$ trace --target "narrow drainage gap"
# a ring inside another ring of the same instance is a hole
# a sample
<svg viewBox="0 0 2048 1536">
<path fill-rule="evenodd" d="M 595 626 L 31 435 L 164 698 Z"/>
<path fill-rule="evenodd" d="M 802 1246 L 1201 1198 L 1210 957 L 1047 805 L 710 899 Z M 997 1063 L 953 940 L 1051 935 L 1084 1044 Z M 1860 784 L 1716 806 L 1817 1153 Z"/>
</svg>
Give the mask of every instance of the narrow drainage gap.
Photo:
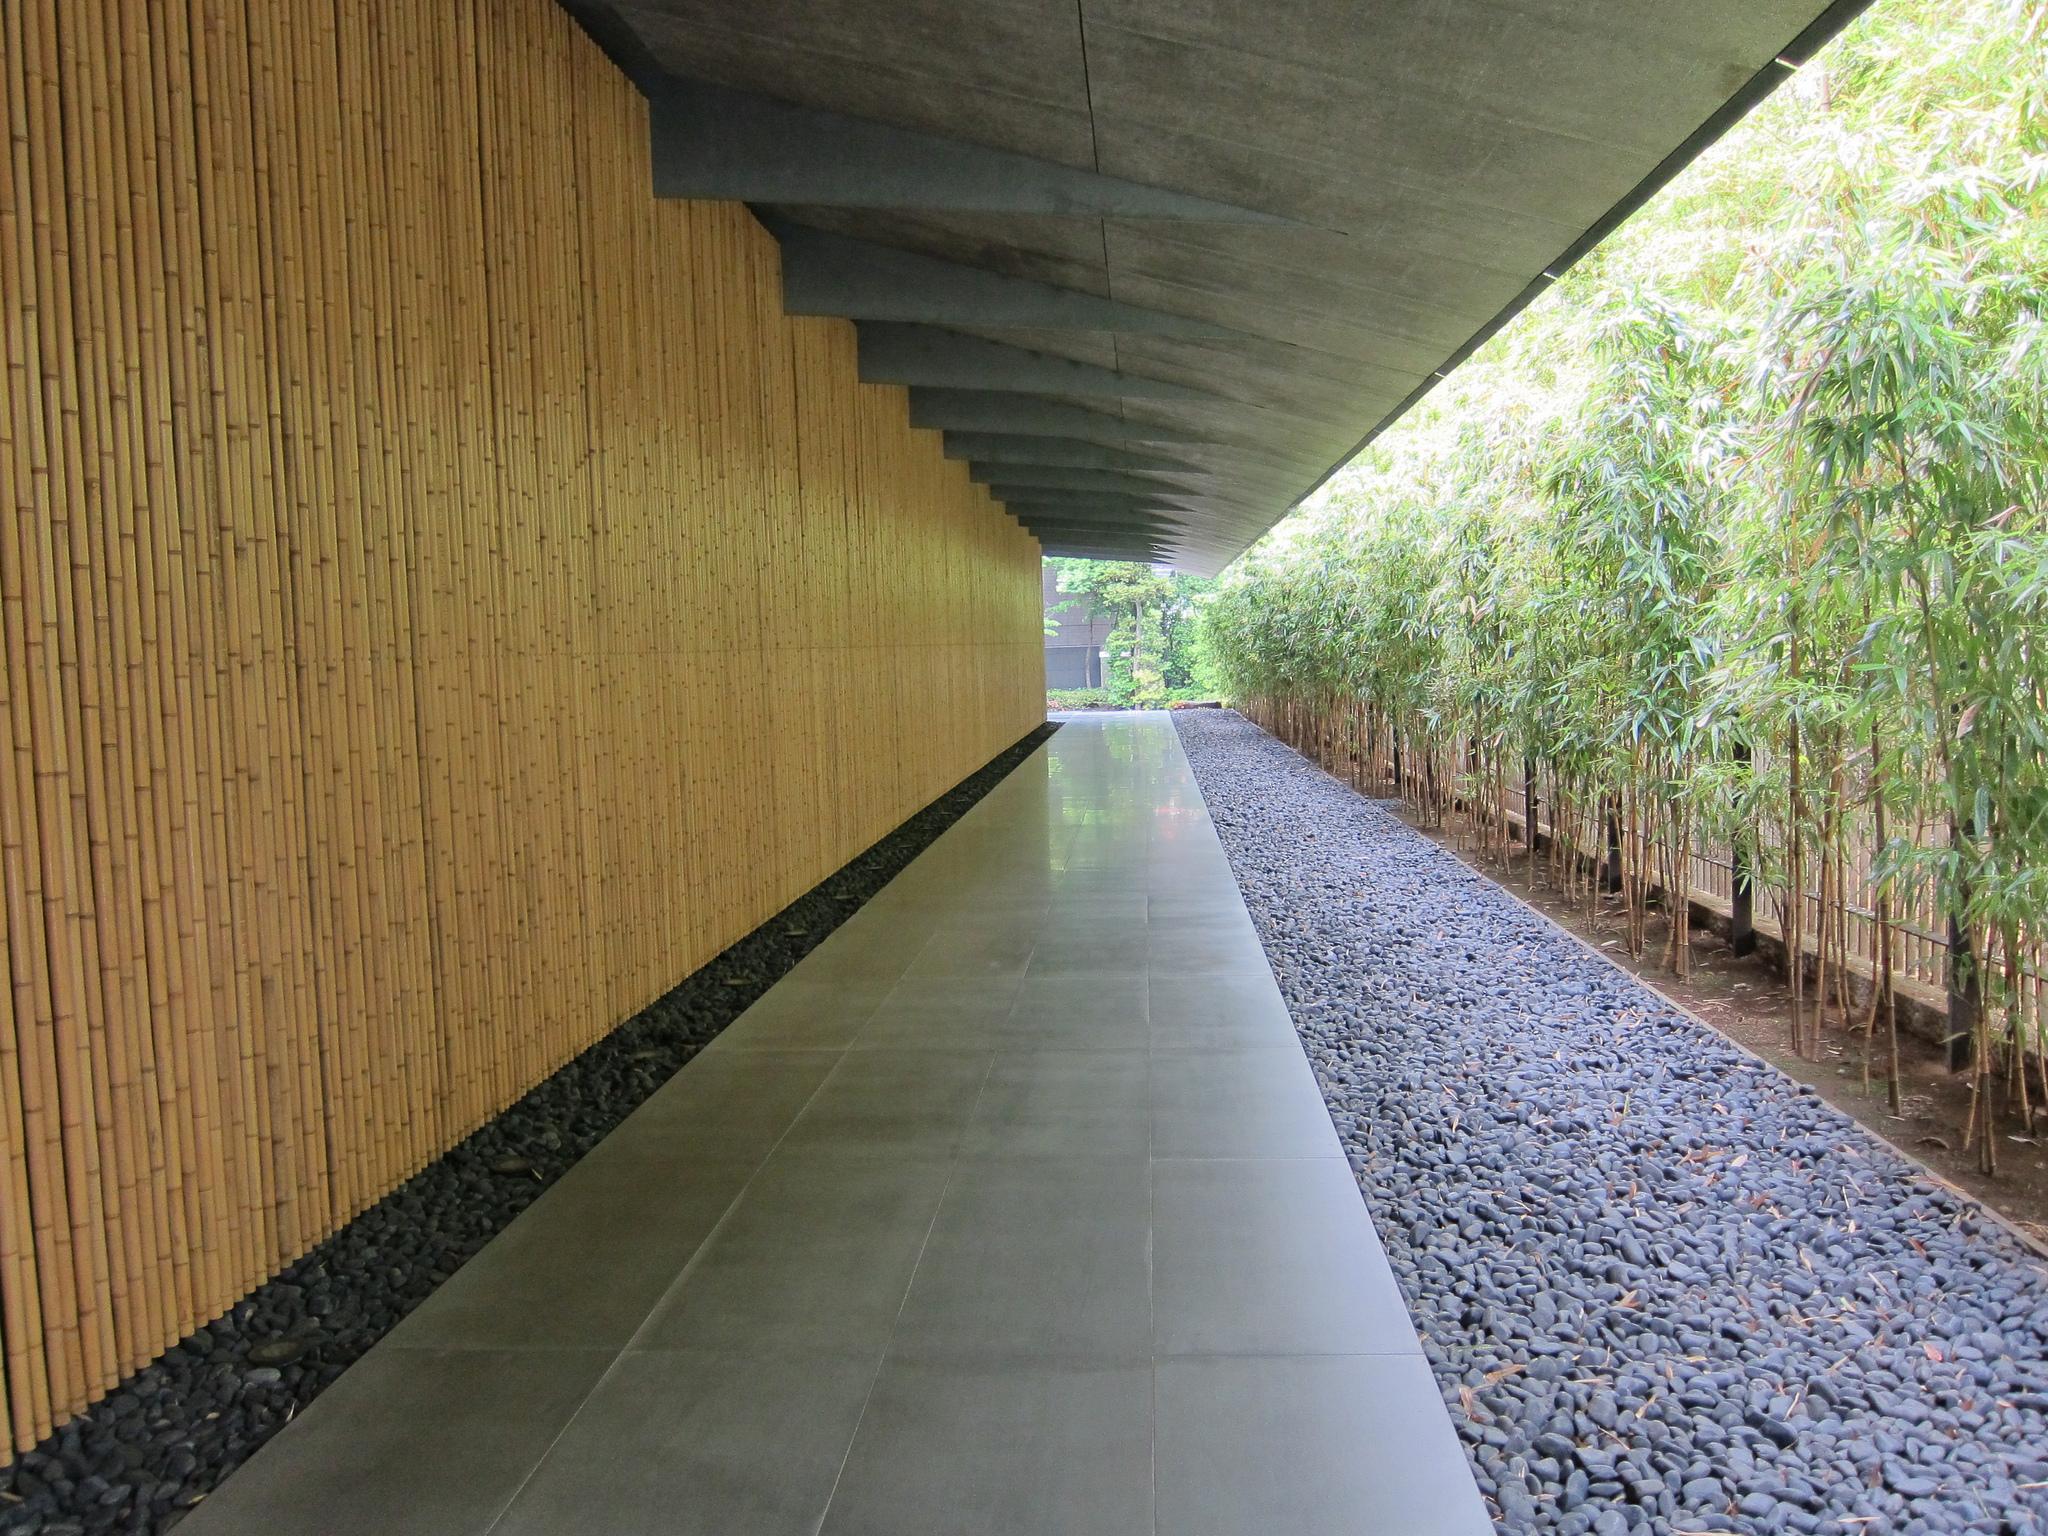
<svg viewBox="0 0 2048 1536">
<path fill-rule="evenodd" d="M 757 1000 L 1052 736 L 1059 726 L 1050 722 L 1035 729 L 531 1089 L 524 1096 L 295 1261 L 0 1470 L 0 1533 L 11 1536 L 80 1536 L 100 1532 L 165 1533 Z"/>
</svg>

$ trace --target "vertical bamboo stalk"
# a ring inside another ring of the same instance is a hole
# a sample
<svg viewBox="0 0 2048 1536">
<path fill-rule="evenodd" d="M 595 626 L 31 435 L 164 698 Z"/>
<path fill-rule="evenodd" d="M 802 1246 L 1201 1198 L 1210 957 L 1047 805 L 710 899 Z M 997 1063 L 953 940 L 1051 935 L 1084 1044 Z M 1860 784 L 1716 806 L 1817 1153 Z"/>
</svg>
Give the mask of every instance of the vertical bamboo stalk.
<svg viewBox="0 0 2048 1536">
<path fill-rule="evenodd" d="M 8 147 L 0 162 L 0 324 L 7 367 L 4 411 L 0 411 L 0 455 L 11 491 L 0 532 L 0 720 L 8 727 L 0 737 L 0 897 L 4 897 L 6 996 L 0 1007 L 0 1127 L 6 1134 L 5 1197 L 0 1219 L 0 1324 L 5 1339 L 9 1445 L 23 1450 L 50 1429 L 53 1399 L 83 1390 L 76 1355 L 75 1307 L 67 1309 L 70 1233 L 60 1222 L 63 1139 L 49 1100 L 55 1078 L 45 953 L 40 930 L 44 912 L 31 726 L 29 617 L 32 600 L 21 539 L 48 484 L 35 353 L 33 233 L 24 214 L 29 178 L 23 7 L 13 7 L 0 18 L 0 102 L 5 108 Z"/>
<path fill-rule="evenodd" d="M 70 1291 L 83 1392 L 98 1393 L 113 1383 L 119 1350 L 113 1319 L 113 1289 L 125 1258 L 112 1221 L 122 1209 L 103 1187 L 102 1132 L 113 1128 L 94 1048 L 100 977 L 93 888 L 84 701 L 76 607 L 71 594 L 73 521 L 82 517 L 86 500 L 68 222 L 54 17 L 42 6 L 19 7 L 29 155 L 33 280 L 38 295 L 36 351 L 47 470 L 42 504 L 50 513 L 25 524 L 33 544 L 22 552 L 29 569 L 31 712 L 42 876 L 51 971 L 52 1080 L 46 1084 L 63 1129 L 66 1202 L 75 1285 Z"/>
</svg>

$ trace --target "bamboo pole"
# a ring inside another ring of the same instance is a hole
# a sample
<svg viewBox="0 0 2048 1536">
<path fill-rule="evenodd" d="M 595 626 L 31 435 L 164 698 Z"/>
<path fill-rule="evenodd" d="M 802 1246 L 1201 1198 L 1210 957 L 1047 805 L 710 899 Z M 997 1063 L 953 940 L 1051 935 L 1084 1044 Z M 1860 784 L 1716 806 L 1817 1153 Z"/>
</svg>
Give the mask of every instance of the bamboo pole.
<svg viewBox="0 0 2048 1536">
<path fill-rule="evenodd" d="M 40 849 L 51 958 L 52 1098 L 62 1125 L 79 1367 L 86 1392 L 103 1392 L 114 1380 L 118 1350 L 111 1303 L 125 1250 L 103 1182 L 101 1129 L 111 1134 L 113 1123 L 93 1044 L 100 983 L 84 762 L 84 669 L 79 660 L 78 608 L 72 599 L 72 529 L 86 500 L 69 248 L 69 189 L 62 177 L 63 144 L 54 18 L 45 7 L 24 7 L 22 47 L 26 73 L 34 282 L 39 295 L 37 348 L 46 449 L 45 518 L 31 519 L 33 577 L 31 676 L 42 686 L 31 700 Z"/>
<path fill-rule="evenodd" d="M 0 412 L 0 456 L 13 491 L 0 532 L 0 647 L 5 659 L 0 714 L 8 729 L 0 739 L 0 872 L 4 872 L 6 996 L 0 1010 L 0 1123 L 16 1131 L 6 1139 L 5 1208 L 0 1210 L 0 1331 L 5 1331 L 8 1444 L 24 1449 L 51 1427 L 51 1391 L 77 1390 L 74 1336 L 45 1337 L 64 1323 L 44 1313 L 44 1295 L 52 1287 L 61 1318 L 69 1233 L 57 1222 L 62 1143 L 47 1100 L 55 1072 L 48 1059 L 50 1036 L 38 1027 L 49 992 L 40 927 L 44 912 L 35 807 L 27 619 L 32 605 L 21 541 L 46 483 L 35 347 L 32 233 L 24 213 L 29 182 L 23 7 L 5 12 L 0 91 L 8 129 L 7 153 L 0 160 L 0 317 L 7 361 L 5 410 Z"/>
</svg>

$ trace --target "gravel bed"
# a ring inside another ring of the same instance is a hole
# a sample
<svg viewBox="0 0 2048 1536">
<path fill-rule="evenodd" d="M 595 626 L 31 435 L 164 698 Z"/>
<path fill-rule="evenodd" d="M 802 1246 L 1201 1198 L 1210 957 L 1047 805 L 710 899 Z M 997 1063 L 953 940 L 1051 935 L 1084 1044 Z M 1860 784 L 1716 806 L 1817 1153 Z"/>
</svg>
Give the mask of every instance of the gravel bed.
<svg viewBox="0 0 2048 1536">
<path fill-rule="evenodd" d="M 1484 1492 L 1503 1530 L 1517 1532 L 2041 1533 L 2048 1530 L 2048 1266 L 1972 1203 L 1942 1188 L 1809 1091 L 1688 1018 L 1456 859 L 1233 713 L 1181 713 L 1176 723 Z"/>
<path fill-rule="evenodd" d="M 1009 773 L 1057 728 L 1049 725 L 1031 733 L 529 1092 L 526 1096 L 213 1322 L 188 1337 L 0 1473 L 0 1532 L 10 1536 L 165 1531 L 491 1239 L 773 984 Z"/>
</svg>

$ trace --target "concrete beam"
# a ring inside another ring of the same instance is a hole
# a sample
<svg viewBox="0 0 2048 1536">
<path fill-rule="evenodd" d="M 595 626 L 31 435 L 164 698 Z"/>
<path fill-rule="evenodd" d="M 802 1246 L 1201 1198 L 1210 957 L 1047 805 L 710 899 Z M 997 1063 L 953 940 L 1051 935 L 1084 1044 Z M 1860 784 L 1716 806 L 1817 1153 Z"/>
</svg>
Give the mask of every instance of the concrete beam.
<svg viewBox="0 0 2048 1536">
<path fill-rule="evenodd" d="M 1118 470 L 1188 470 L 1193 467 L 1173 459 L 1128 448 L 1110 447 L 1073 438 L 1011 434 L 946 431 L 944 438 L 944 453 L 951 458 L 980 461 L 985 464 L 1020 464 Z"/>
<path fill-rule="evenodd" d="M 976 460 L 969 463 L 970 477 L 980 483 L 1010 487 L 1035 486 L 1051 489 L 1120 492 L 1138 495 L 1170 495 L 1181 487 L 1144 477 L 1147 472 L 1133 473 L 1091 468 L 1017 463 L 993 463 Z M 1205 478 L 1196 473 L 1181 478 Z"/>
<path fill-rule="evenodd" d="M 927 428 L 1082 438 L 1107 444 L 1134 443 L 1201 445 L 1214 443 L 1211 437 L 1184 428 L 1133 420 L 1101 410 L 1016 392 L 966 388 L 913 387 L 909 393 L 912 425 Z"/>
<path fill-rule="evenodd" d="M 784 305 L 789 313 L 871 320 L 1116 333 L 1192 339 L 1228 338 L 1242 334 L 1219 324 L 1125 304 L 1081 292 L 832 233 L 778 219 L 765 220 L 781 245 Z"/>
<path fill-rule="evenodd" d="M 1167 401 L 1215 401 L 1214 396 L 1176 384 L 1129 374 L 930 326 L 890 322 L 864 322 L 859 325 L 859 374 L 865 382 Z"/>
<path fill-rule="evenodd" d="M 1118 526 L 1168 526 L 1176 528 L 1185 526 L 1191 514 L 1179 508 L 1097 507 L 1018 502 L 1004 504 L 1006 510 L 1014 517 L 1059 522 L 1090 523 Z"/>
<path fill-rule="evenodd" d="M 1160 526 L 1065 522 L 1057 520 L 1018 518 L 1019 523 L 1041 537 L 1060 537 L 1105 542 L 1117 541 L 1152 544 L 1163 544 L 1180 535 L 1181 529 Z"/>
<path fill-rule="evenodd" d="M 1113 545 L 1138 546 L 1153 549 L 1165 547 L 1179 537 L 1175 531 L 1122 530 L 1086 527 L 1069 527 L 1053 525 L 1026 525 L 1028 531 L 1043 542 L 1063 541 L 1101 546 Z"/>
<path fill-rule="evenodd" d="M 1089 526 L 1160 531 L 1181 531 L 1186 525 L 1185 514 L 1167 510 L 1135 509 L 1094 509 L 1006 504 L 1006 510 L 1019 521 L 1065 526 Z"/>
<path fill-rule="evenodd" d="M 1168 540 L 1126 535 L 1098 534 L 1085 531 L 1047 529 L 1032 533 L 1049 552 L 1099 559 L 1153 561 L 1161 558 L 1161 552 L 1170 547 Z"/>
<path fill-rule="evenodd" d="M 1098 545 L 1055 537 L 1040 541 L 1043 554 L 1050 557 L 1092 559 L 1102 561 L 1131 562 L 1157 566 L 1171 564 L 1174 559 L 1174 551 L 1163 547 L 1142 547 L 1122 545 Z"/>
<path fill-rule="evenodd" d="M 1096 547 L 1121 546 L 1125 548 L 1157 549 L 1166 547 L 1177 537 L 1170 532 L 1154 533 L 1141 530 L 1114 530 L 1084 527 L 1066 527 L 1055 525 L 1044 525 L 1027 529 L 1044 542 L 1059 541 Z"/>
<path fill-rule="evenodd" d="M 1039 214 L 1257 224 L 1290 224 L 1275 216 L 934 134 L 910 130 L 697 80 L 672 78 L 648 83 L 654 184 L 657 196 L 896 210 Z"/>
<path fill-rule="evenodd" d="M 1059 507 L 1040 507 L 1027 504 L 1006 504 L 1005 510 L 1017 520 L 1038 519 L 1061 524 L 1097 524 L 1105 526 L 1128 525 L 1133 517 L 1151 520 L 1143 524 L 1189 537 L 1209 537 L 1228 530 L 1218 528 L 1201 515 L 1175 509 L 1123 513 L 1077 510 Z"/>
<path fill-rule="evenodd" d="M 990 489 L 995 498 L 1012 510 L 1027 509 L 1039 512 L 1070 512 L 1123 515 L 1134 514 L 1190 515 L 1197 510 L 1169 498 L 1128 497 L 1107 494 L 1065 493 L 1044 488 L 1009 487 Z"/>
<path fill-rule="evenodd" d="M 1025 528 L 1043 541 L 1057 539 L 1100 544 L 1130 544 L 1156 548 L 1164 546 L 1179 536 L 1177 530 L 1121 529 L 1084 525 L 1073 526 L 1050 524 L 1027 523 Z"/>
</svg>

